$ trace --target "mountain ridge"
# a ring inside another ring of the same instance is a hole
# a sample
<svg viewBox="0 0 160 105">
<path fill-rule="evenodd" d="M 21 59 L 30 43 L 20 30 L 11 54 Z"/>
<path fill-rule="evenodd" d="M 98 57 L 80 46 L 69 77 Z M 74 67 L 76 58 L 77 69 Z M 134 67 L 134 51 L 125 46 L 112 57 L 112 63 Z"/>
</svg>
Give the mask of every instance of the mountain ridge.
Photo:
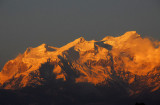
<svg viewBox="0 0 160 105">
<path fill-rule="evenodd" d="M 158 47 L 155 48 L 152 41 L 147 38 L 141 38 L 139 34 L 136 33 L 136 31 L 130 31 L 121 36 L 115 37 L 108 36 L 99 41 L 91 40 L 93 41 L 87 41 L 82 37 L 79 38 L 59 48 L 54 47 L 43 44 L 35 48 L 29 48 L 22 54 L 18 56 L 14 59 L 7 62 L 4 67 L 0 73 L 0 85 L 1 89 L 20 89 L 29 86 L 33 87 L 41 85 L 44 85 L 45 82 L 53 78 L 53 74 L 57 80 L 60 79 L 64 81 L 71 81 L 75 83 L 90 83 L 94 85 L 105 85 L 108 87 L 117 87 L 119 86 L 129 93 L 129 95 L 138 94 L 145 91 L 154 92 L 160 89 L 160 84 L 159 86 L 160 80 L 159 76 L 160 72 L 159 70 L 160 66 L 160 60 L 159 56 L 160 48 Z M 46 70 L 41 70 L 42 65 L 47 63 L 51 66 L 44 68 Z"/>
</svg>

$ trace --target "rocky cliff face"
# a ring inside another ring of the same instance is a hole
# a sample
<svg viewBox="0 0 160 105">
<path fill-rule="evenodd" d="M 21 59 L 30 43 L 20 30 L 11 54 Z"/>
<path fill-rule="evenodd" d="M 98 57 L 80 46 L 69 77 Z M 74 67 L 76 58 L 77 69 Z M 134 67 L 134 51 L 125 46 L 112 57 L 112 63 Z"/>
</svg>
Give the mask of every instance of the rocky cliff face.
<svg viewBox="0 0 160 105">
<path fill-rule="evenodd" d="M 126 91 L 130 95 L 141 93 L 146 92 L 144 91 L 153 92 L 158 91 L 160 87 L 160 50 L 159 43 L 153 42 L 146 38 L 141 38 L 135 31 L 131 31 L 124 34 L 124 35 L 117 37 L 106 37 L 100 41 L 90 40 L 92 41 L 87 41 L 82 37 L 60 48 L 50 46 L 43 44 L 35 48 L 28 48 L 23 54 L 19 55 L 14 59 L 7 62 L 4 67 L 0 74 L 0 87 L 3 89 L 20 89 L 26 87 L 35 87 L 40 85 L 44 85 L 47 81 L 51 81 L 53 79 L 62 80 L 66 82 L 70 81 L 74 83 L 88 83 L 92 84 L 96 86 L 105 86 L 109 88 L 112 87 L 120 88 Z"/>
</svg>

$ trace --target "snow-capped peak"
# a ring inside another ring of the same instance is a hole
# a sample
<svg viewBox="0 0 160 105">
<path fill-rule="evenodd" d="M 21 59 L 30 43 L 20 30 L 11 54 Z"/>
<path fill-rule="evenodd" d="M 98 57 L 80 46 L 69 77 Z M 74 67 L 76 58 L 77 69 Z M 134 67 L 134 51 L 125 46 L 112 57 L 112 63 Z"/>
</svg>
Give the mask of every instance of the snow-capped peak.
<svg viewBox="0 0 160 105">
<path fill-rule="evenodd" d="M 125 35 L 120 36 L 120 37 L 122 40 L 133 39 L 140 37 L 140 35 L 135 31 L 129 31 L 124 34 Z"/>
</svg>

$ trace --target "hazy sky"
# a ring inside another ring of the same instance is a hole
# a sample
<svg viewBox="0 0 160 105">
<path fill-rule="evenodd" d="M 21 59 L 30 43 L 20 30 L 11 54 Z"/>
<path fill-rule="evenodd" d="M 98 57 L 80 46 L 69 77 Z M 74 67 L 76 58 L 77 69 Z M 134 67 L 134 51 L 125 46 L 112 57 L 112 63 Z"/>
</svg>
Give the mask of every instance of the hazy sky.
<svg viewBox="0 0 160 105">
<path fill-rule="evenodd" d="M 35 47 L 43 43 L 45 43 L 52 46 L 59 47 L 81 36 L 83 36 L 87 40 L 93 40 L 91 39 L 99 40 L 108 35 L 117 36 L 131 30 L 136 30 L 142 36 L 148 36 L 160 40 L 160 0 L 0 0 L 0 69 L 4 65 L 6 61 L 15 57 L 20 53 L 23 53 L 28 46 Z"/>
</svg>

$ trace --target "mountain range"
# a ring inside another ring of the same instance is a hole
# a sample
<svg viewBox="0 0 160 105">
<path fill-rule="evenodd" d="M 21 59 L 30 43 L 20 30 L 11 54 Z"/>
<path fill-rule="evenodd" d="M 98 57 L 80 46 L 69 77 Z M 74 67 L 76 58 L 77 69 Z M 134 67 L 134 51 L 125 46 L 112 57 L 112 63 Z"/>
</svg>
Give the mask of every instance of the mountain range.
<svg viewBox="0 0 160 105">
<path fill-rule="evenodd" d="M 92 40 L 88 41 L 81 37 L 59 48 L 43 44 L 35 48 L 29 47 L 23 54 L 19 54 L 16 58 L 7 62 L 0 73 L 0 99 L 3 99 L 2 104 L 28 104 L 35 105 L 42 104 L 65 105 L 107 105 L 134 105 L 134 102 L 144 102 L 149 104 L 147 105 L 159 105 L 160 93 L 160 45 L 159 41 L 153 41 L 148 38 L 143 38 L 135 31 L 129 31 L 123 35 L 116 37 L 108 36 L 99 41 Z M 9 99 L 11 101 L 5 101 Z"/>
</svg>

